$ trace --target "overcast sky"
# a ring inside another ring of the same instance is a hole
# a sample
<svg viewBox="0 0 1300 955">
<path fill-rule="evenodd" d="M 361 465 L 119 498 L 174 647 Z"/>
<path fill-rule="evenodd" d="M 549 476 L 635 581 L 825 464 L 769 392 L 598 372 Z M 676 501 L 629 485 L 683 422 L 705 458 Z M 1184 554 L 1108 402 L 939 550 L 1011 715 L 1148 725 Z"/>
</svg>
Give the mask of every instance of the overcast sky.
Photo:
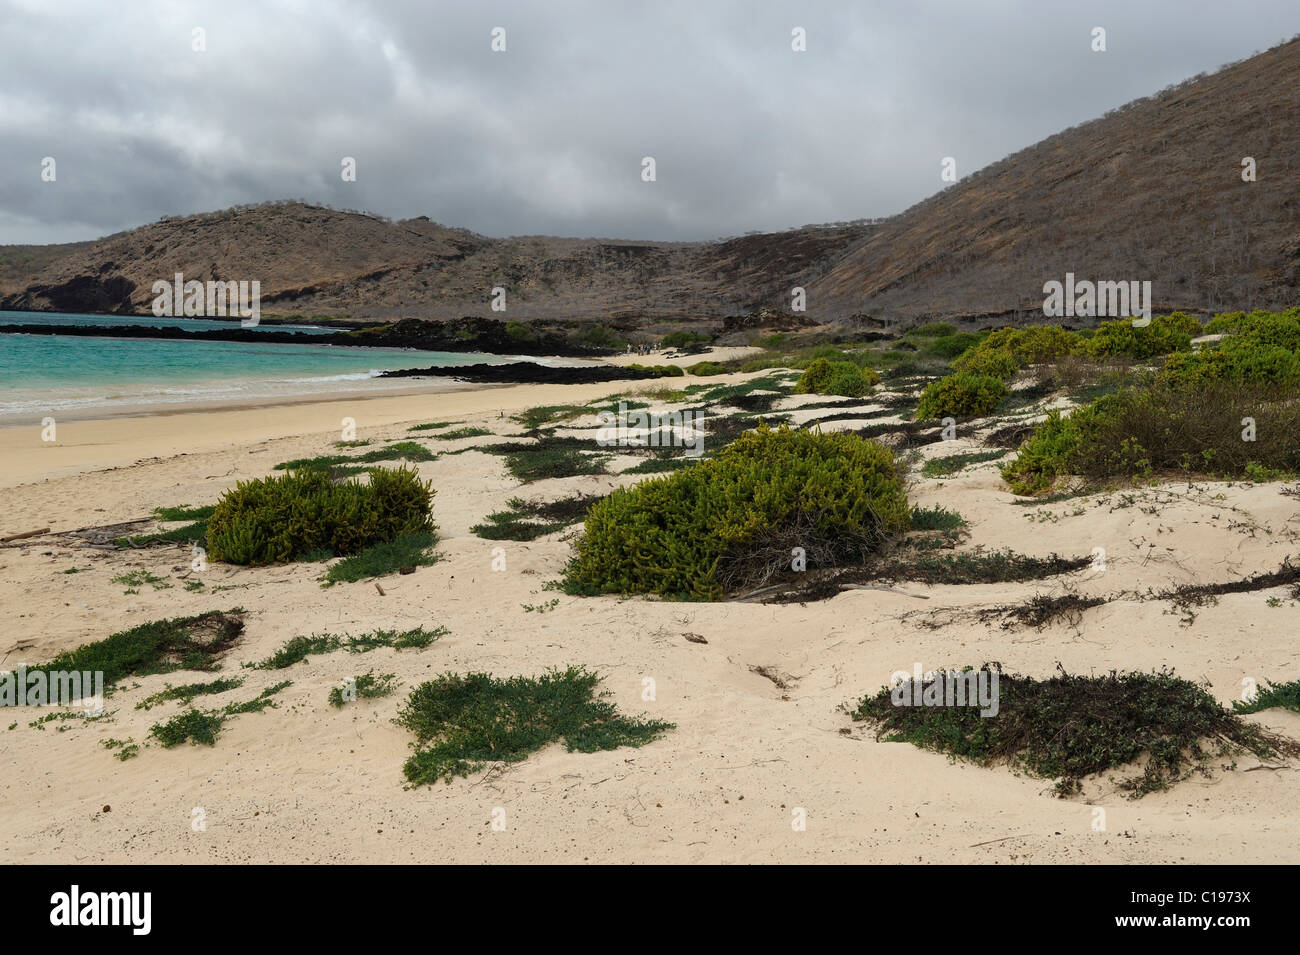
<svg viewBox="0 0 1300 955">
<path fill-rule="evenodd" d="M 517 234 L 694 239 L 896 213 L 941 188 L 941 160 L 953 156 L 959 176 L 1137 97 L 1263 50 L 1300 32 L 1298 0 L 1126 0 L 1086 3 L 1053 0 L 856 2 L 852 0 L 533 0 L 526 2 L 414 0 L 0 0 L 0 243 L 41 243 L 93 238 L 158 219 L 271 199 L 299 198 L 401 218 L 419 215 L 493 236 Z M 1092 29 L 1105 27 L 1107 52 L 1092 52 Z M 343 156 L 356 159 L 356 182 L 341 179 Z M 791 50 L 795 27 L 806 30 L 806 53 Z M 656 182 L 641 179 L 645 156 L 655 157 Z M 494 27 L 505 28 L 505 52 L 491 50 Z M 55 181 L 41 180 L 44 157 L 55 159 Z M 206 50 L 195 51 L 195 28 L 202 29 Z"/>
</svg>

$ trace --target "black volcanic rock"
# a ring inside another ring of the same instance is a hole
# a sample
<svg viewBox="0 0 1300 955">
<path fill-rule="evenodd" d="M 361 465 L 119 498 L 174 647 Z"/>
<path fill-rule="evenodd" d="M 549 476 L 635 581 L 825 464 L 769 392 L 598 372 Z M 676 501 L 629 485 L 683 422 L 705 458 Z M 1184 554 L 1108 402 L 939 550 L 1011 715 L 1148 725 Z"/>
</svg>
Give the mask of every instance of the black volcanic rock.
<svg viewBox="0 0 1300 955">
<path fill-rule="evenodd" d="M 598 383 L 622 380 L 639 380 L 659 377 L 655 372 L 613 365 L 571 366 L 546 366 L 531 362 L 514 362 L 498 364 L 478 364 L 466 366 L 442 366 L 419 369 L 407 369 L 383 372 L 380 377 L 445 377 L 461 379 L 475 383 L 498 383 L 502 384 L 531 383 L 577 384 Z"/>
<path fill-rule="evenodd" d="M 358 344 L 381 344 L 387 347 L 408 347 L 423 350 L 456 352 L 481 351 L 499 354 L 528 354 L 573 357 L 593 357 L 609 352 L 578 344 L 558 333 L 526 326 L 526 337 L 511 337 L 506 323 L 496 320 L 467 316 L 449 321 L 429 321 L 417 319 L 404 319 L 395 323 L 344 333 Z"/>
<path fill-rule="evenodd" d="M 13 310 L 26 310 L 45 305 L 51 310 L 79 313 L 132 313 L 131 296 L 136 287 L 135 283 L 120 275 L 104 278 L 88 275 L 80 275 L 58 285 L 34 285 L 19 293 L 0 300 L 0 309 Z M 106 267 L 100 269 L 101 274 L 112 270 Z"/>
<path fill-rule="evenodd" d="M 406 319 L 396 323 L 324 334 L 271 330 L 265 326 L 255 329 L 242 328 L 233 319 L 212 329 L 192 330 L 168 326 L 74 326 L 30 323 L 15 325 L 0 325 L 0 333 L 179 340 L 309 344 L 360 347 L 406 348 L 461 353 L 528 354 L 563 357 L 595 357 L 609 352 L 577 344 L 555 332 L 536 332 L 526 341 L 509 337 L 504 323 L 489 319 L 467 317 L 447 322 Z"/>
</svg>

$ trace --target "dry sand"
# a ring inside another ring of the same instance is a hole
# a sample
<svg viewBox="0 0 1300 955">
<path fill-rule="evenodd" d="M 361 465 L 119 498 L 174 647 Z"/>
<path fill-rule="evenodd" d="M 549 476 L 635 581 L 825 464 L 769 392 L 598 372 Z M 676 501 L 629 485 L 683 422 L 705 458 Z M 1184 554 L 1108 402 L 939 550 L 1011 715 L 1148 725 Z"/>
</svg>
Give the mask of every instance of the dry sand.
<svg viewBox="0 0 1300 955">
<path fill-rule="evenodd" d="M 1059 662 L 1074 673 L 1173 666 L 1224 701 L 1239 695 L 1243 678 L 1285 680 L 1297 677 L 1296 607 L 1282 590 L 1225 596 L 1186 625 L 1166 602 L 1123 600 L 1089 610 L 1077 628 L 1058 623 L 1039 632 L 977 622 L 968 611 L 1074 586 L 1085 595 L 1235 578 L 1275 568 L 1298 549 L 1296 503 L 1273 486 L 1196 484 L 1028 507 L 1016 506 L 989 463 L 946 481 L 917 479 L 913 500 L 957 509 L 971 521 L 971 544 L 1041 555 L 1106 552 L 1106 569 L 1032 584 L 906 587 L 931 599 L 861 590 L 810 605 L 694 604 L 563 596 L 544 589 L 571 553 L 562 533 L 528 543 L 482 541 L 468 528 L 511 498 L 602 492 L 633 477 L 587 476 L 518 486 L 497 457 L 472 452 L 419 465 L 435 487 L 441 561 L 407 576 L 333 587 L 320 587 L 318 564 L 253 569 L 211 564 L 194 594 L 187 549 L 96 550 L 55 535 L 0 547 L 3 667 L 31 662 L 152 619 L 243 606 L 248 628 L 223 671 L 266 656 L 295 634 L 444 625 L 451 633 L 423 651 L 317 655 L 283 672 L 244 670 L 245 687 L 215 702 L 244 698 L 287 677 L 278 709 L 231 719 L 215 747 L 146 748 L 125 763 L 99 744 L 108 737 L 145 742 L 149 726 L 179 707 L 137 710 L 135 703 L 185 674 L 128 680 L 109 700 L 109 719 L 27 726 L 38 713 L 12 709 L 0 727 L 0 843 L 9 862 L 726 862 L 1135 863 L 1300 861 L 1294 814 L 1300 787 L 1299 768 L 1262 767 L 1254 757 L 1133 802 L 1107 780 L 1089 780 L 1078 799 L 1054 799 L 1049 781 L 966 765 L 906 745 L 877 742 L 839 710 L 903 670 L 1000 661 L 1009 669 L 1046 678 Z M 0 430 L 0 536 L 50 526 L 56 532 L 146 517 L 155 506 L 209 503 L 238 480 L 267 475 L 277 461 L 327 452 L 344 416 L 356 419 L 359 438 L 401 437 L 409 423 L 451 419 L 515 433 L 507 414 L 538 404 L 573 403 L 629 389 L 613 385 L 520 386 L 62 424 L 52 446 L 32 427 Z M 531 674 L 575 663 L 597 670 L 621 711 L 670 720 L 678 727 L 646 747 L 580 755 L 554 745 L 522 762 L 416 791 L 402 788 L 410 734 L 390 722 L 409 688 L 444 671 Z M 371 669 L 398 674 L 405 686 L 394 696 L 332 709 L 325 696 L 342 678 Z M 130 595 L 111 577 L 146 568 L 171 586 Z M 1250 719 L 1300 738 L 1300 716 L 1275 709 Z M 787 675 L 787 690 L 751 670 L 758 665 Z M 490 569 L 495 547 L 505 549 L 506 571 Z M 791 827 L 794 810 L 806 810 L 806 832 Z M 505 830 L 491 827 L 496 809 L 504 809 Z M 558 597 L 550 612 L 524 611 Z"/>
</svg>

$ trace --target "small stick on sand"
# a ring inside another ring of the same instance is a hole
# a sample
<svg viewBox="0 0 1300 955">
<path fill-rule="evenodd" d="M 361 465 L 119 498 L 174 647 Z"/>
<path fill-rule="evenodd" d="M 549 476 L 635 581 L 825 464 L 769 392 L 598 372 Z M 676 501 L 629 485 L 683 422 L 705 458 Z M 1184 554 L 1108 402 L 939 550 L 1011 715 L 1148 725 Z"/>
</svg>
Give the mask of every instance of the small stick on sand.
<svg viewBox="0 0 1300 955">
<path fill-rule="evenodd" d="M 858 584 L 849 583 L 840 585 L 840 590 L 878 590 L 890 592 L 919 599 L 930 599 L 929 595 L 919 594 L 906 591 L 888 585 L 876 584 Z"/>
<path fill-rule="evenodd" d="M 0 539 L 0 543 L 5 543 L 39 536 L 50 533 L 51 527 L 46 527 L 41 529 L 17 534 L 5 537 Z"/>
</svg>

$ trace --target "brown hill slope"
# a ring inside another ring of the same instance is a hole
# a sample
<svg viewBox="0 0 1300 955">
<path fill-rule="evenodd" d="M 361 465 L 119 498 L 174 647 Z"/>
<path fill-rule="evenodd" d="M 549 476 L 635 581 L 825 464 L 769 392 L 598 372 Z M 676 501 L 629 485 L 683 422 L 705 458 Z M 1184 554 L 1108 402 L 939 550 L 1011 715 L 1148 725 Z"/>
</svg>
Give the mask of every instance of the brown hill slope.
<svg viewBox="0 0 1300 955">
<path fill-rule="evenodd" d="M 426 317 L 443 319 L 473 313 L 489 314 L 492 288 L 505 287 L 509 318 L 695 318 L 748 311 L 764 299 L 780 300 L 814 266 L 869 234 L 871 226 L 814 227 L 773 235 L 755 235 L 713 243 L 666 243 L 546 237 L 492 239 L 438 225 L 423 217 L 397 222 L 295 202 L 279 202 L 163 221 L 91 243 L 44 247 L 0 247 L 0 307 L 9 309 L 141 312 L 150 308 L 153 282 L 182 273 L 187 280 L 259 280 L 266 313 L 339 314 L 362 318 Z"/>
<path fill-rule="evenodd" d="M 860 222 L 698 243 L 535 237 L 492 239 L 418 218 L 398 222 L 289 201 L 170 219 L 93 242 L 50 247 L 0 246 L 0 308 L 82 311 L 148 311 L 154 281 L 183 272 L 188 279 L 260 279 L 264 314 L 340 314 L 363 318 L 487 316 L 492 288 L 505 287 L 509 318 L 551 318 L 694 320 L 788 307 L 791 287 L 807 287 L 809 317 L 842 320 L 862 315 L 903 323 L 941 317 L 988 323 L 1040 312 L 1043 282 L 1074 272 L 1079 279 L 1151 280 L 1157 306 L 1198 311 L 1296 305 L 1300 249 L 1300 39 L 1049 138 L 971 176 L 882 224 Z M 1258 181 L 1242 182 L 1240 162 L 1249 155 L 1258 163 Z"/>
<path fill-rule="evenodd" d="M 1267 52 L 1063 132 L 987 168 L 890 220 L 810 288 L 810 309 L 840 315 L 861 312 L 899 317 L 975 315 L 1041 309 L 1043 283 L 1072 271 L 1079 279 L 1150 280 L 1157 304 L 1206 311 L 1297 304 L 1297 275 L 1300 265 L 1300 40 L 1293 40 Z M 1257 182 L 1242 181 L 1242 159 L 1249 156 L 1257 161 Z"/>
</svg>

